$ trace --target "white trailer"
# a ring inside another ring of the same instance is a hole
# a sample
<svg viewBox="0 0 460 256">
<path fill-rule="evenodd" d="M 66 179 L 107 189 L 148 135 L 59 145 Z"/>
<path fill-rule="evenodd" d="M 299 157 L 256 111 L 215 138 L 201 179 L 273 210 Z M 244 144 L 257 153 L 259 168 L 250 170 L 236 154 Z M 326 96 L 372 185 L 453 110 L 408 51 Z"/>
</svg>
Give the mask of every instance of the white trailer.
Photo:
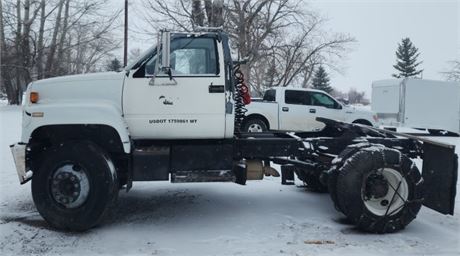
<svg viewBox="0 0 460 256">
<path fill-rule="evenodd" d="M 372 85 L 372 110 L 376 112 L 383 125 L 387 125 L 450 131 L 451 132 L 460 133 L 460 84 L 455 82 L 448 82 L 442 81 L 405 78 L 407 79 L 394 79 L 375 81 Z"/>
</svg>

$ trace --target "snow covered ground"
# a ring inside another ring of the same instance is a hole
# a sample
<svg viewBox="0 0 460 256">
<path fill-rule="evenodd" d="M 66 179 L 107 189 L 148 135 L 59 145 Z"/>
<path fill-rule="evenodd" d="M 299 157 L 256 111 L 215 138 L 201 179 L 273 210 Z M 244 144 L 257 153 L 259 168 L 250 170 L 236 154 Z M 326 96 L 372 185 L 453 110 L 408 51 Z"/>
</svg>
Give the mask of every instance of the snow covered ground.
<svg viewBox="0 0 460 256">
<path fill-rule="evenodd" d="M 173 184 L 165 182 L 151 182 L 135 183 L 133 189 L 128 193 L 121 191 L 118 206 L 112 216 L 102 225 L 84 233 L 63 233 L 51 229 L 37 212 L 31 198 L 30 183 L 20 186 L 14 168 L 8 145 L 19 140 L 21 115 L 18 107 L 0 106 L 0 255 L 20 255 L 24 254 L 47 255 L 204 255 L 411 255 L 460 255 L 460 216 L 444 216 L 424 207 L 417 218 L 403 231 L 395 234 L 379 235 L 364 234 L 344 223 L 342 215 L 335 211 L 328 195 L 309 192 L 299 186 L 281 186 L 279 178 L 274 178 L 251 182 L 246 187 L 231 183 Z M 456 144 L 459 153 L 460 138 L 442 138 L 441 140 Z M 456 197 L 456 212 L 460 214 L 460 197 Z M 315 245 L 314 241 L 331 241 Z"/>
</svg>

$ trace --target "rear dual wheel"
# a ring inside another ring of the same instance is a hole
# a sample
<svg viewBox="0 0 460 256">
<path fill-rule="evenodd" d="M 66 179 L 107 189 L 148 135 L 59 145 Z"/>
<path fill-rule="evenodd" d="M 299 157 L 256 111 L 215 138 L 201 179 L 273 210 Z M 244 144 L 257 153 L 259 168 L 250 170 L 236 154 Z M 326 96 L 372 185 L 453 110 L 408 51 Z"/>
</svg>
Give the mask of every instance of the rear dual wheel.
<svg viewBox="0 0 460 256">
<path fill-rule="evenodd" d="M 422 190 L 423 180 L 418 169 L 408 157 L 395 150 L 376 145 L 368 145 L 364 147 L 346 150 L 348 157 L 342 160 L 337 169 L 328 180 L 330 189 L 332 187 L 331 197 L 339 210 L 353 223 L 361 230 L 376 233 L 389 233 L 403 229 L 415 218 L 421 208 L 423 197 Z"/>
</svg>

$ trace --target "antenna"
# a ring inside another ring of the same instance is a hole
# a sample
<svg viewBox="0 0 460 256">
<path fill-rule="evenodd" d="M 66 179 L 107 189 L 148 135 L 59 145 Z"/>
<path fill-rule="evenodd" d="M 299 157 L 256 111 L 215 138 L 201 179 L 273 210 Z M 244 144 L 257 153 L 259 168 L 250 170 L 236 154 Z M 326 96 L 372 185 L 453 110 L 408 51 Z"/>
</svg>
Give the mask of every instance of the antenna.
<svg viewBox="0 0 460 256">
<path fill-rule="evenodd" d="M 128 37 L 128 0 L 125 0 L 124 18 L 124 51 L 123 64 L 125 68 L 127 65 L 127 59 Z"/>
</svg>

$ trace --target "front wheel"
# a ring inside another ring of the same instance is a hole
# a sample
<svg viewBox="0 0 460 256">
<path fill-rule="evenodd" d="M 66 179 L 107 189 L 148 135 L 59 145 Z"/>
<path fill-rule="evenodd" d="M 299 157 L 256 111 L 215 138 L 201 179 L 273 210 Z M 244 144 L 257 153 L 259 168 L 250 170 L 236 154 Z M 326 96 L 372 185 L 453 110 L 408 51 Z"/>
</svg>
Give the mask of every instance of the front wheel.
<svg viewBox="0 0 460 256">
<path fill-rule="evenodd" d="M 375 145 L 361 149 L 349 157 L 346 162 L 338 171 L 336 179 L 336 199 L 340 209 L 347 217 L 351 222 L 357 225 L 359 229 L 370 232 L 377 233 L 388 233 L 397 231 L 406 227 L 416 216 L 421 207 L 423 198 L 422 188 L 423 180 L 419 171 L 414 163 L 406 156 L 396 150 L 390 149 Z"/>
<path fill-rule="evenodd" d="M 38 171 L 33 175 L 32 182 L 32 194 L 34 202 L 40 215 L 51 225 L 56 228 L 74 231 L 83 231 L 91 228 L 98 224 L 116 200 L 118 193 L 117 177 L 114 165 L 105 152 L 96 145 L 90 142 L 69 142 L 49 150 L 43 154 L 44 159 Z"/>
</svg>

